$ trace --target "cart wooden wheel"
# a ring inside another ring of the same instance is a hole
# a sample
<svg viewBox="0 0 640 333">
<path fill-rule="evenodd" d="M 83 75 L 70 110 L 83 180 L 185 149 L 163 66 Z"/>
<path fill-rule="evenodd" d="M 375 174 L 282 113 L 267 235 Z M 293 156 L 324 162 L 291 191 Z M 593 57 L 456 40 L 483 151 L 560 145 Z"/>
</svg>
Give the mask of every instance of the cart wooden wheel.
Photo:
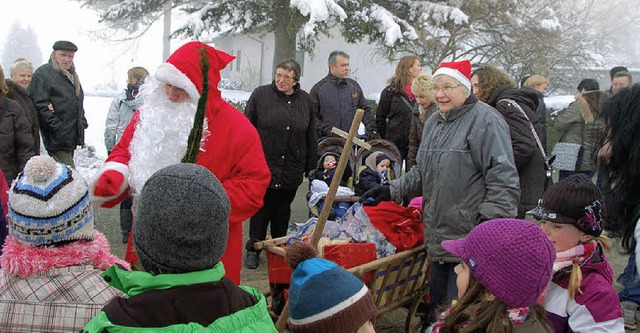
<svg viewBox="0 0 640 333">
<path fill-rule="evenodd" d="M 425 300 L 426 295 L 428 288 L 426 281 L 415 293 L 411 302 L 409 305 L 408 310 L 407 316 L 405 322 L 405 333 L 419 333 L 423 332 L 428 327 L 423 327 L 425 320 L 428 315 L 428 312 Z"/>
</svg>

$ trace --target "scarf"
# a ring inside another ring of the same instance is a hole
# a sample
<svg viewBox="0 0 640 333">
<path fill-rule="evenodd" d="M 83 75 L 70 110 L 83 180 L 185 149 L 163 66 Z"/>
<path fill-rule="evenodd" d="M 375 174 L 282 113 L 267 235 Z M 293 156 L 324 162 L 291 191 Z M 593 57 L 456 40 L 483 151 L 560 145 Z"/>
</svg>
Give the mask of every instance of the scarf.
<svg viewBox="0 0 640 333">
<path fill-rule="evenodd" d="M 412 91 L 412 84 L 410 83 L 406 85 L 403 88 L 404 93 L 406 94 L 409 100 L 409 101 L 413 102 L 415 100 L 415 96 Z"/>
<path fill-rule="evenodd" d="M 144 80 L 140 80 L 134 84 L 129 84 L 127 85 L 126 96 L 126 101 L 130 101 L 135 99 L 139 91 L 140 86 L 143 84 Z"/>
<path fill-rule="evenodd" d="M 79 96 L 81 88 L 78 75 L 75 71 L 75 65 L 72 65 L 69 71 L 65 70 L 62 68 L 60 66 L 55 59 L 55 58 L 52 53 L 50 57 L 50 62 L 54 70 L 61 72 L 74 86 L 76 96 Z"/>
<path fill-rule="evenodd" d="M 580 244 L 574 247 L 564 251 L 556 253 L 556 259 L 553 266 L 553 271 L 554 273 L 571 266 L 575 263 L 579 263 L 581 265 L 585 262 L 586 258 L 590 257 L 597 246 L 597 242 L 593 241 L 585 244 Z"/>
<path fill-rule="evenodd" d="M 22 244 L 15 238 L 9 235 L 6 239 L 2 254 L 0 257 L 0 263 L 3 269 L 10 274 L 19 276 L 25 278 L 36 273 L 46 271 L 52 269 L 80 265 L 90 264 L 96 269 L 105 270 L 117 263 L 129 270 L 129 264 L 121 260 L 110 252 L 110 247 L 105 235 L 94 229 L 94 239 L 90 241 L 81 240 L 72 242 L 61 246 L 42 246 L 34 247 Z"/>
</svg>

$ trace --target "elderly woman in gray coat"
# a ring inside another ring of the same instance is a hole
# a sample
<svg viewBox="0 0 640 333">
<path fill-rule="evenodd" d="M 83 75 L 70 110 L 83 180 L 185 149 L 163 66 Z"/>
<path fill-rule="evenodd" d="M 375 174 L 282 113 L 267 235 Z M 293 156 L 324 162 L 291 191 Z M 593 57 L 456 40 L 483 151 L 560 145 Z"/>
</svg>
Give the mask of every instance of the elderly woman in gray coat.
<svg viewBox="0 0 640 333">
<path fill-rule="evenodd" d="M 424 238 L 430 263 L 430 297 L 433 310 L 457 297 L 456 275 L 453 268 L 460 262 L 441 247 L 441 241 L 464 237 L 480 222 L 490 219 L 516 216 L 520 193 L 518 175 L 514 161 L 508 127 L 502 116 L 490 106 L 477 100 L 471 93 L 471 65 L 469 61 L 443 63 L 434 73 L 432 90 L 433 98 L 439 109 L 439 114 L 427 119 L 417 157 L 417 164 L 403 176 L 391 182 L 390 186 L 377 187 L 365 193 L 363 199 L 374 204 L 383 200 L 401 202 L 404 197 L 423 195 Z"/>
</svg>

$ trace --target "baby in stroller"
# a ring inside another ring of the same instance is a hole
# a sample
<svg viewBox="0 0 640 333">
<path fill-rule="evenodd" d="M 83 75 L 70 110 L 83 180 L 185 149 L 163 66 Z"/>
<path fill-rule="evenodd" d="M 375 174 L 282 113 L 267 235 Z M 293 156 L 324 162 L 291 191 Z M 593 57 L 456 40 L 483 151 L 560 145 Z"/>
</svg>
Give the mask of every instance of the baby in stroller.
<svg viewBox="0 0 640 333">
<path fill-rule="evenodd" d="M 324 197 L 318 200 L 316 199 L 318 195 L 322 195 L 326 193 L 333 179 L 339 159 L 339 155 L 333 152 L 325 152 L 318 161 L 318 167 L 313 176 L 311 186 L 312 196 L 311 194 L 310 207 L 314 201 L 317 200 L 317 204 L 318 212 L 321 212 L 324 204 Z M 351 168 L 347 165 L 340 182 L 340 187 L 338 191 L 338 195 L 353 195 L 353 192 L 347 187 L 352 174 Z M 331 209 L 330 219 L 338 218 L 343 216 L 351 205 L 351 202 L 343 202 L 337 201 Z"/>
<path fill-rule="evenodd" d="M 389 185 L 390 175 L 390 171 L 394 162 L 389 156 L 380 151 L 377 151 L 370 154 L 365 161 L 366 168 L 361 171 L 359 175 L 359 180 L 356 186 L 355 191 L 356 195 L 360 196 L 366 191 L 379 185 Z"/>
</svg>

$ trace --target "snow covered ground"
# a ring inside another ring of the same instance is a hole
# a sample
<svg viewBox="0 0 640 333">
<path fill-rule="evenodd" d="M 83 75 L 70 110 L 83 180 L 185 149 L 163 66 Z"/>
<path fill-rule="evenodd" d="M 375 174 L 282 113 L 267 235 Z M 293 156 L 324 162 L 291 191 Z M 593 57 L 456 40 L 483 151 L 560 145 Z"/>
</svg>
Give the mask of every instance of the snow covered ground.
<svg viewBox="0 0 640 333">
<path fill-rule="evenodd" d="M 553 96 L 545 97 L 544 99 L 547 109 L 553 109 L 557 111 L 565 109 L 568 105 L 574 101 L 575 101 L 575 96 L 573 95 L 556 95 L 558 96 Z"/>
</svg>

